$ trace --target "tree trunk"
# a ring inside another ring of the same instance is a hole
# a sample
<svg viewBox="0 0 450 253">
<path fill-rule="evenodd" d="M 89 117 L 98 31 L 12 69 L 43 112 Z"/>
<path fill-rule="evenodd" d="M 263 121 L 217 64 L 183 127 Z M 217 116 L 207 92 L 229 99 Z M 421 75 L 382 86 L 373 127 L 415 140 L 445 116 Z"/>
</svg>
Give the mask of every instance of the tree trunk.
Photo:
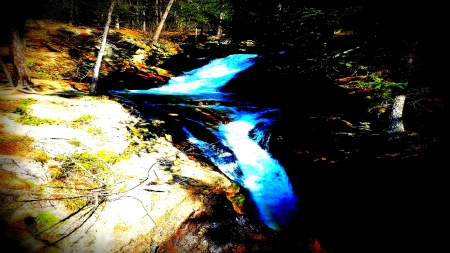
<svg viewBox="0 0 450 253">
<path fill-rule="evenodd" d="M 160 18 L 159 11 L 159 0 L 155 0 L 154 5 L 154 26 L 157 26 L 158 24 L 159 18 L 160 20 L 159 16 Z"/>
<path fill-rule="evenodd" d="M 223 12 L 224 6 L 224 0 L 221 0 L 221 8 L 219 16 L 219 22 L 217 31 L 217 35 L 216 35 L 219 40 L 221 39 L 223 31 L 222 26 L 222 22 L 224 14 Z"/>
<path fill-rule="evenodd" d="M 10 32 L 9 36 L 10 44 L 10 54 L 12 58 L 13 64 L 13 78 L 17 85 L 16 86 L 17 89 L 21 90 L 25 88 L 31 89 L 28 84 L 33 84 L 30 77 L 28 68 L 26 64 L 26 60 L 24 55 L 22 42 L 18 31 L 14 22 L 10 22 Z"/>
<path fill-rule="evenodd" d="M 70 4 L 69 17 L 69 25 L 72 26 L 73 24 L 73 14 L 74 4 L 74 0 L 71 0 Z"/>
<path fill-rule="evenodd" d="M 404 105 L 406 97 L 405 95 L 397 95 L 395 98 L 393 103 L 391 112 L 389 116 L 390 124 L 389 128 L 388 133 L 391 134 L 397 135 L 403 132 L 404 132 L 404 128 L 402 116 L 403 110 Z"/>
<path fill-rule="evenodd" d="M 175 0 L 169 0 L 168 4 L 164 13 L 162 16 L 158 26 L 155 32 L 151 42 L 151 45 L 156 44 L 162 29 L 164 25 L 166 19 L 171 8 L 171 7 Z"/>
<path fill-rule="evenodd" d="M 102 38 L 101 46 L 99 51 L 94 69 L 92 80 L 90 87 L 90 91 L 89 93 L 90 95 L 94 95 L 97 87 L 99 72 L 105 48 L 106 48 L 106 42 L 110 24 L 111 22 L 111 18 L 115 3 L 115 0 L 111 0 L 111 3 L 107 18 L 107 20 L 104 28 L 104 32 Z"/>
<path fill-rule="evenodd" d="M 146 31 L 146 9 L 144 5 L 144 9 L 142 11 L 142 15 L 143 21 L 142 28 L 144 35 Z"/>
</svg>

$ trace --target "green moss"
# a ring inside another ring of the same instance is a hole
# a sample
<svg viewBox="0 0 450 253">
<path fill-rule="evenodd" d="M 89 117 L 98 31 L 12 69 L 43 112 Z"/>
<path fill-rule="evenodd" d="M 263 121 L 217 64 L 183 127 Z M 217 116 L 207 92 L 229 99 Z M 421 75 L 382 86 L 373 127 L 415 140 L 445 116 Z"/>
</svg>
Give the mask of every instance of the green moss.
<svg viewBox="0 0 450 253">
<path fill-rule="evenodd" d="M 103 132 L 101 128 L 92 126 L 87 128 L 87 132 L 92 134 L 95 135 L 103 135 Z"/>
<path fill-rule="evenodd" d="M 131 142 L 119 156 L 120 160 L 127 160 L 131 158 L 131 156 L 135 155 L 136 154 L 140 152 L 141 147 L 138 142 L 134 141 L 132 142 Z"/>
<path fill-rule="evenodd" d="M 97 120 L 99 118 L 93 115 L 87 114 L 83 114 L 85 115 L 82 115 L 78 118 L 73 120 L 73 121 L 78 122 L 88 122 L 93 120 Z"/>
<path fill-rule="evenodd" d="M 243 204 L 245 201 L 245 196 L 241 194 L 237 194 L 233 197 L 232 202 L 234 203 Z"/>
<path fill-rule="evenodd" d="M 33 59 L 27 58 L 26 61 L 26 65 L 30 68 L 34 67 L 35 63 L 35 60 Z"/>
<path fill-rule="evenodd" d="M 10 113 L 18 114 L 19 117 L 8 116 L 10 119 L 22 124 L 28 125 L 32 125 L 37 126 L 43 124 L 52 124 L 59 123 L 59 121 L 51 119 L 45 118 L 38 118 L 31 115 L 31 105 L 35 103 L 38 100 L 31 98 L 26 98 L 28 99 L 23 99 L 19 101 L 15 100 L 7 101 L 5 103 L 2 107 L 1 110 L 5 112 Z"/>
<path fill-rule="evenodd" d="M 18 123 L 20 123 L 26 125 L 38 126 L 43 124 L 47 124 L 52 125 L 58 122 L 58 121 L 52 119 L 44 118 L 40 118 L 27 114 L 29 113 L 24 113 L 19 117 L 14 120 Z"/>
<path fill-rule="evenodd" d="M 67 142 L 72 145 L 77 147 L 81 146 L 82 142 L 78 140 L 74 139 L 72 140 L 68 140 Z"/>
<path fill-rule="evenodd" d="M 81 165 L 84 168 L 88 170 L 101 169 L 105 166 L 101 160 L 98 157 L 87 152 L 81 152 L 83 153 L 75 152 L 77 153 L 73 153 L 68 156 L 57 156 L 57 159 L 61 159 L 63 163 L 62 167 L 70 169 L 81 169 L 77 163 Z"/>
<path fill-rule="evenodd" d="M 69 122 L 70 126 L 74 128 L 80 128 L 85 125 L 87 125 L 93 120 L 99 119 L 98 118 L 98 117 L 89 114 L 85 114 Z M 102 135 L 103 133 L 103 131 L 101 129 L 101 128 L 90 126 L 86 129 L 86 130 L 94 135 Z"/>
<path fill-rule="evenodd" d="M 115 152 L 107 150 L 101 150 L 97 152 L 97 155 L 106 162 L 110 164 L 114 164 L 118 162 L 119 161 L 119 157 Z"/>
<path fill-rule="evenodd" d="M 44 212 L 40 214 L 36 217 L 36 222 L 41 223 L 39 224 L 45 225 L 47 226 L 52 225 L 58 222 L 60 220 L 50 212 Z"/>
<path fill-rule="evenodd" d="M 51 156 L 46 152 L 42 150 L 35 149 L 32 153 L 33 153 L 33 158 L 36 162 L 40 162 L 42 165 L 48 162 L 51 158 Z"/>
<path fill-rule="evenodd" d="M 45 79 L 58 80 L 62 79 L 62 76 L 57 73 L 49 73 L 51 74 L 44 72 L 41 71 L 36 73 L 35 74 L 37 78 Z"/>
<path fill-rule="evenodd" d="M 88 204 L 90 200 L 88 199 L 90 198 L 78 198 L 74 199 L 69 199 L 65 200 L 65 205 L 67 209 L 73 212 L 80 210 L 82 208 Z"/>
</svg>

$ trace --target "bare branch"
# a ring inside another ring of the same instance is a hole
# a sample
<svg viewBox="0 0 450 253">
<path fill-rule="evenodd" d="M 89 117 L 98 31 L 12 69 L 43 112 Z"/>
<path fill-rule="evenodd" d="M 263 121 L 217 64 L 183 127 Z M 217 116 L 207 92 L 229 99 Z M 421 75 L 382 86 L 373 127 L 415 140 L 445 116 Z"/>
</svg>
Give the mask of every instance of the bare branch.
<svg viewBox="0 0 450 253">
<path fill-rule="evenodd" d="M 154 224 L 156 225 L 156 223 L 152 217 L 151 217 L 146 208 L 141 200 L 135 197 L 126 195 L 126 197 L 129 197 L 134 199 L 141 203 L 141 204 L 143 208 L 147 214 L 147 215 Z"/>
</svg>

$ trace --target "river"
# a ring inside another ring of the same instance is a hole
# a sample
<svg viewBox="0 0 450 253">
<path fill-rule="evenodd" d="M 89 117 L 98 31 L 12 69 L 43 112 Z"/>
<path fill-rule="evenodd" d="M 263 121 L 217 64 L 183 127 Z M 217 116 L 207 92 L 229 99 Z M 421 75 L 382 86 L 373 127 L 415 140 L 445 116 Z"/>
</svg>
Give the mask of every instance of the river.
<svg viewBox="0 0 450 253">
<path fill-rule="evenodd" d="M 257 106 L 246 101 L 239 100 L 233 93 L 222 92 L 223 87 L 239 73 L 251 67 L 260 56 L 253 54 L 234 54 L 226 57 L 213 60 L 204 66 L 187 72 L 177 77 L 172 78 L 167 84 L 161 87 L 147 90 L 115 91 L 109 91 L 127 98 L 137 104 L 142 118 L 150 120 L 159 119 L 172 123 L 170 134 L 189 143 L 194 146 L 228 177 L 249 191 L 251 203 L 256 207 L 257 216 L 269 227 L 277 231 L 281 231 L 289 225 L 291 219 L 298 210 L 298 199 L 293 190 L 290 180 L 283 167 L 268 151 L 268 141 L 270 137 L 270 126 L 276 122 L 280 115 L 278 108 Z"/>
</svg>

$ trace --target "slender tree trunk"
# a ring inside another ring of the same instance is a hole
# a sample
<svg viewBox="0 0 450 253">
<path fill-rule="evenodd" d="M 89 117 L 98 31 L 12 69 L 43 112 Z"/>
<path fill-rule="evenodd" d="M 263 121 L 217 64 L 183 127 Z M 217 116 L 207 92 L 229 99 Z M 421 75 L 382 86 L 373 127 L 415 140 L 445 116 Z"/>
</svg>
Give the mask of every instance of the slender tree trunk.
<svg viewBox="0 0 450 253">
<path fill-rule="evenodd" d="M 405 95 L 397 95 L 394 99 L 392 106 L 392 110 L 389 117 L 390 123 L 388 132 L 394 135 L 393 138 L 398 138 L 400 133 L 404 132 L 404 126 L 402 116 L 404 106 L 406 97 Z M 407 75 L 409 80 L 411 81 L 414 79 L 416 60 L 415 62 L 416 53 L 419 43 L 419 39 L 413 39 L 409 45 L 409 49 L 405 57 L 406 61 L 405 63 L 407 67 L 408 71 Z"/>
<path fill-rule="evenodd" d="M 120 25 L 119 18 L 117 15 L 115 22 L 115 29 L 119 30 L 120 29 Z"/>
<path fill-rule="evenodd" d="M 391 112 L 389 116 L 390 124 L 388 133 L 392 134 L 399 134 L 403 132 L 404 132 L 404 128 L 402 115 L 406 97 L 405 95 L 397 95 L 395 98 L 393 103 Z"/>
<path fill-rule="evenodd" d="M 162 16 L 158 26 L 155 32 L 150 45 L 157 44 L 157 42 L 163 27 L 166 19 L 170 11 L 171 7 L 175 0 L 169 0 L 168 4 L 167 5 L 166 9 L 163 15 Z"/>
<path fill-rule="evenodd" d="M 144 7 L 142 11 L 142 15 L 143 21 L 142 28 L 144 35 L 146 31 L 146 7 L 144 4 Z"/>
<path fill-rule="evenodd" d="M 28 68 L 26 64 L 26 60 L 24 55 L 22 42 L 18 31 L 14 22 L 10 22 L 10 32 L 9 36 L 10 42 L 10 54 L 12 58 L 13 64 L 13 79 L 15 79 L 17 89 L 21 90 L 25 88 L 30 88 L 29 86 L 32 82 L 30 77 Z"/>
<path fill-rule="evenodd" d="M 106 48 L 106 42 L 110 24 L 111 22 L 111 18 L 115 3 L 116 0 L 111 0 L 111 3 L 107 18 L 107 20 L 105 26 L 100 49 L 98 54 L 96 63 L 94 69 L 92 80 L 90 87 L 90 91 L 89 93 L 90 95 L 94 95 L 97 87 L 99 72 L 105 48 Z"/>
<path fill-rule="evenodd" d="M 216 35 L 219 40 L 221 39 L 223 31 L 222 27 L 222 23 L 224 15 L 223 11 L 224 7 L 224 0 L 221 0 L 221 8 L 219 16 L 219 22 L 217 31 L 217 35 Z"/>
<path fill-rule="evenodd" d="M 73 25 L 73 14 L 74 4 L 74 0 L 71 0 L 70 4 L 69 17 L 69 24 L 70 26 Z"/>
<path fill-rule="evenodd" d="M 159 0 L 155 0 L 155 2 L 154 9 L 155 11 L 154 15 L 155 13 L 154 25 L 157 26 L 158 24 L 159 19 L 160 21 L 160 5 Z"/>
</svg>

